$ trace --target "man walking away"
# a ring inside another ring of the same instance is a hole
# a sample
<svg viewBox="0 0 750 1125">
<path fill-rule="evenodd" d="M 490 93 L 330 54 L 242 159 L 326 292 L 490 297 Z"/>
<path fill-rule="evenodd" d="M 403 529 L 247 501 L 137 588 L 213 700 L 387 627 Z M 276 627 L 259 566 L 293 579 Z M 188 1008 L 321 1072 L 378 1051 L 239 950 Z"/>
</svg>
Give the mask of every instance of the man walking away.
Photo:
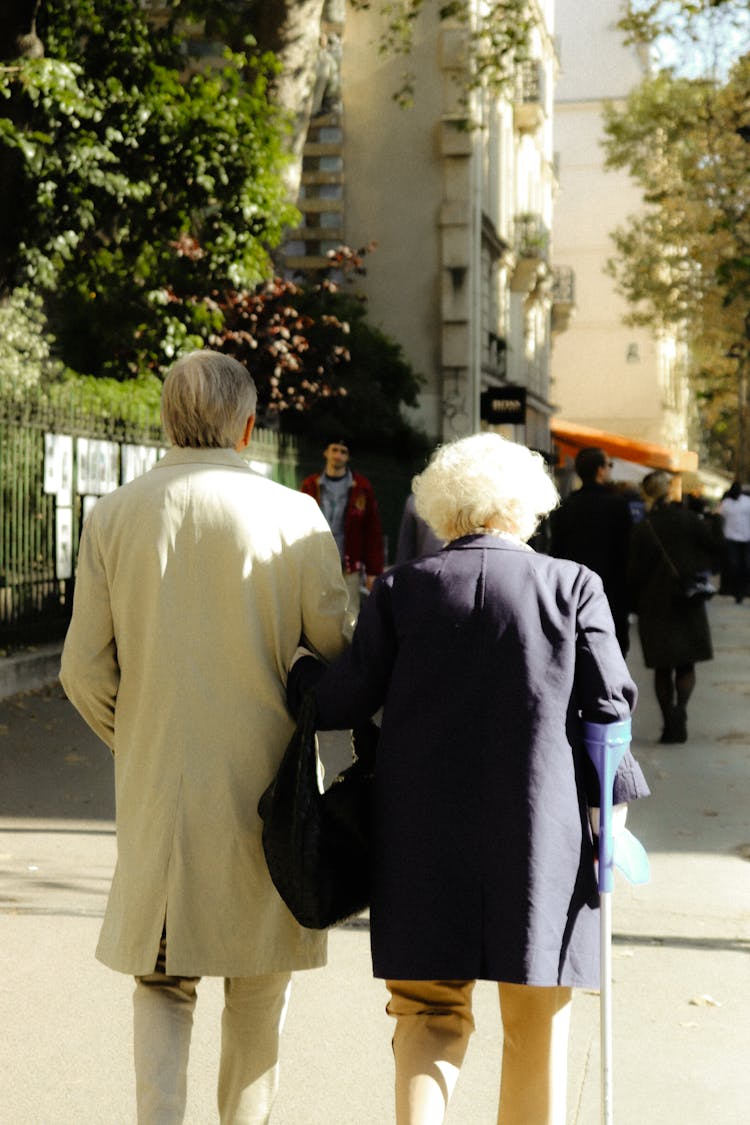
<svg viewBox="0 0 750 1125">
<path fill-rule="evenodd" d="M 550 554 L 555 557 L 573 560 L 588 567 L 601 577 L 613 617 L 617 639 L 624 657 L 629 647 L 627 564 L 632 521 L 627 501 L 611 489 L 611 462 L 604 451 L 597 447 L 586 447 L 578 452 L 575 461 L 575 470 L 581 480 L 581 488 L 571 493 L 550 517 L 551 533 Z"/>
<path fill-rule="evenodd" d="M 272 779 L 294 726 L 285 707 L 285 675 L 301 636 L 329 660 L 340 652 L 346 593 L 334 540 L 318 508 L 309 499 L 253 473 L 239 454 L 250 440 L 255 418 L 256 388 L 246 368 L 225 355 L 205 350 L 179 359 L 165 379 L 161 416 L 172 447 L 150 472 L 101 499 L 88 517 L 81 541 L 73 616 L 63 650 L 61 681 L 74 706 L 115 755 L 118 858 L 96 955 L 106 966 L 135 976 L 134 1037 L 138 1125 L 178 1125 L 185 1119 L 187 1063 L 198 979 L 203 975 L 225 977 L 218 1098 L 221 1125 L 259 1125 L 268 1121 L 277 1087 L 279 1038 L 289 995 L 291 970 L 317 967 L 326 961 L 326 936 L 299 926 L 276 893 L 265 863 L 256 801 Z"/>
</svg>

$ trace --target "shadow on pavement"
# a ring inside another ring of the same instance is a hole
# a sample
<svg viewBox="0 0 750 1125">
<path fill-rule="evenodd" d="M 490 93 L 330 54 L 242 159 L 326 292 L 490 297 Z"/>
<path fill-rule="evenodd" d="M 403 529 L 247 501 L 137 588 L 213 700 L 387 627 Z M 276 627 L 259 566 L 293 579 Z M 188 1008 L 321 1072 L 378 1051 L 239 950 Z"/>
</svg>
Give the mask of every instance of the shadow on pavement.
<svg viewBox="0 0 750 1125">
<path fill-rule="evenodd" d="M 114 819 L 114 771 L 112 757 L 106 746 L 87 728 L 65 696 L 61 686 L 56 683 L 34 691 L 25 692 L 0 701 L 0 817 L 110 821 Z"/>
</svg>

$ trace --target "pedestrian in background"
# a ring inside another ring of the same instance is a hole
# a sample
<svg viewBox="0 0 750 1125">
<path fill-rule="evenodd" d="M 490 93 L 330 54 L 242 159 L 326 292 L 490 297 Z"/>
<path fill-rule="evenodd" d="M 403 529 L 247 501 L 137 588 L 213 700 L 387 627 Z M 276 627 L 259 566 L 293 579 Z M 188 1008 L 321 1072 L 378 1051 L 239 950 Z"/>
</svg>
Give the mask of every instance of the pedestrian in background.
<svg viewBox="0 0 750 1125">
<path fill-rule="evenodd" d="M 550 517 L 550 554 L 558 558 L 571 559 L 588 567 L 600 576 L 613 616 L 617 637 L 622 653 L 626 656 L 629 646 L 629 603 L 627 585 L 627 560 L 632 522 L 628 502 L 613 489 L 611 482 L 612 463 L 603 450 L 597 447 L 586 447 L 578 452 L 575 461 L 575 470 L 581 480 L 581 487 L 570 494 Z"/>
<path fill-rule="evenodd" d="M 150 472 L 101 499 L 86 521 L 81 542 L 73 615 L 63 650 L 61 679 L 69 699 L 114 754 L 118 858 L 96 955 L 109 967 L 135 976 L 134 1041 L 138 1125 L 177 1125 L 184 1120 L 188 1055 L 198 979 L 204 975 L 225 977 L 218 1101 L 221 1125 L 268 1122 L 277 1086 L 279 1038 L 288 1000 L 292 970 L 322 966 L 326 957 L 326 935 L 300 927 L 277 895 L 265 864 L 257 802 L 275 774 L 293 728 L 285 703 L 285 674 L 302 634 L 329 659 L 341 650 L 346 593 L 334 540 L 319 509 L 306 497 L 254 474 L 239 454 L 251 439 L 256 405 L 256 387 L 246 368 L 230 357 L 204 350 L 177 361 L 164 381 L 161 416 L 172 447 Z"/>
<path fill-rule="evenodd" d="M 732 484 L 722 500 L 719 509 L 723 524 L 723 531 L 725 546 L 728 593 L 733 596 L 737 604 L 741 604 L 747 594 L 750 581 L 750 496 L 743 494 L 740 481 L 736 480 Z"/>
<path fill-rule="evenodd" d="M 317 501 L 330 527 L 339 550 L 342 569 L 349 593 L 348 618 L 350 632 L 359 614 L 361 583 L 369 592 L 376 577 L 383 571 L 384 559 L 383 535 L 376 497 L 372 485 L 368 479 L 350 467 L 349 442 L 342 434 L 329 437 L 323 452 L 325 464 L 323 472 L 309 475 L 302 482 L 300 489 Z"/>
<path fill-rule="evenodd" d="M 296 709 L 304 688 L 314 683 L 320 728 L 349 728 L 384 708 L 376 762 L 373 819 L 371 938 L 374 974 L 385 979 L 391 996 L 387 1012 L 396 1019 L 394 1046 L 397 1125 L 437 1125 L 442 1122 L 473 1029 L 472 992 L 477 978 L 498 982 L 504 1033 L 499 1119 L 505 1125 L 564 1125 L 566 1113 L 567 1044 L 572 987 L 597 988 L 599 981 L 598 896 L 587 807 L 599 805 L 599 782 L 583 747 L 582 720 L 608 724 L 629 716 L 637 695 L 620 651 L 600 577 L 578 564 L 537 554 L 526 545 L 539 521 L 558 501 L 541 456 L 489 432 L 443 446 L 413 483 L 417 511 L 447 545 L 440 553 L 394 567 L 377 581 L 359 619 L 351 649 L 324 672 L 319 662 L 300 657 L 289 674 L 290 705 Z M 625 802 L 649 793 L 639 768 L 628 751 L 615 777 L 615 802 Z"/>
<path fill-rule="evenodd" d="M 680 600 L 676 595 L 676 574 L 686 578 L 701 571 L 714 572 L 718 567 L 721 548 L 720 534 L 715 523 L 681 506 L 681 477 L 662 471 L 655 471 L 644 477 L 641 485 L 647 507 L 646 517 L 634 528 L 629 561 L 629 578 L 638 619 L 638 630 L 646 667 L 654 670 L 654 688 L 663 721 L 660 743 L 683 743 L 687 741 L 687 706 L 696 682 L 695 664 L 713 658 L 710 628 L 704 601 Z"/>
</svg>

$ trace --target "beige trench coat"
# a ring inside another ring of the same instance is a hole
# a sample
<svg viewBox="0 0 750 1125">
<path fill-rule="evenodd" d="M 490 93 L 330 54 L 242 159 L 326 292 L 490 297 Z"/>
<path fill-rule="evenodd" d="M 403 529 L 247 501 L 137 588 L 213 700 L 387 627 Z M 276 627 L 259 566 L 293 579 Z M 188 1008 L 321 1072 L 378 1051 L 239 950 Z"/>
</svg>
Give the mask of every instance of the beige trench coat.
<svg viewBox="0 0 750 1125">
<path fill-rule="evenodd" d="M 286 674 L 302 633 L 329 660 L 341 651 L 346 592 L 336 545 L 315 500 L 256 475 L 233 450 L 173 448 L 149 473 L 100 500 L 87 519 L 81 541 L 73 615 L 62 655 L 61 681 L 71 702 L 114 753 L 118 858 L 96 956 L 115 970 L 138 975 L 153 971 L 165 917 L 168 935 L 166 972 L 183 975 L 245 976 L 317 966 L 326 962 L 326 935 L 300 927 L 276 894 L 264 860 L 257 800 L 272 778 L 294 727 L 285 706 Z"/>
</svg>

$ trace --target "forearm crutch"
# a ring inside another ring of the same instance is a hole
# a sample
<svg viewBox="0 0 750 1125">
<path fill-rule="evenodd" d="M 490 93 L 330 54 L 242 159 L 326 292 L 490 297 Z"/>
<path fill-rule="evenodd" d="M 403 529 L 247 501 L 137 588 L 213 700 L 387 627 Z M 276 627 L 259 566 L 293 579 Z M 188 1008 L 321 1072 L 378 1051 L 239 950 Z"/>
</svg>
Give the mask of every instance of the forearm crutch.
<svg viewBox="0 0 750 1125">
<path fill-rule="evenodd" d="M 648 858 L 641 844 L 626 828 L 615 837 L 613 833 L 613 790 L 616 771 L 631 742 L 631 722 L 630 718 L 609 724 L 584 722 L 584 739 L 586 750 L 596 769 L 600 785 L 600 807 L 598 865 L 598 886 L 600 898 L 600 1031 L 601 1053 L 601 1125 L 613 1125 L 612 1082 L 612 991 L 611 987 L 612 965 L 612 897 L 614 886 L 614 865 L 618 867 L 631 883 L 647 883 L 650 874 Z"/>
</svg>

